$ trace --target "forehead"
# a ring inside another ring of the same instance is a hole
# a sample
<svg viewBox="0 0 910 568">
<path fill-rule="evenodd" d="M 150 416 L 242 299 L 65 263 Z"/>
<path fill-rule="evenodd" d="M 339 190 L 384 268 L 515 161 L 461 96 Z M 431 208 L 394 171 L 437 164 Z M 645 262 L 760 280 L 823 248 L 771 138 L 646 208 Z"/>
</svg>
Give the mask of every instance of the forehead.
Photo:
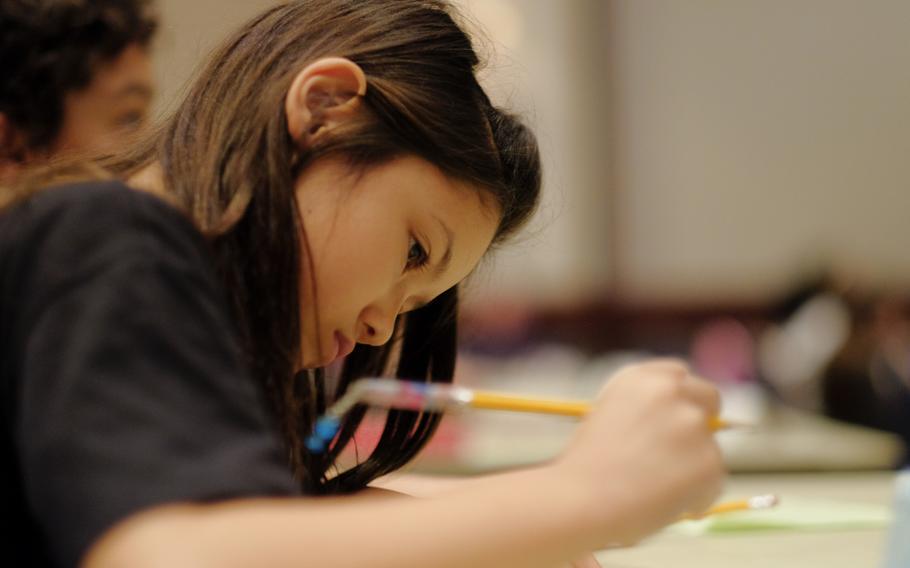
<svg viewBox="0 0 910 568">
<path fill-rule="evenodd" d="M 66 93 L 67 105 L 81 112 L 104 114 L 110 113 L 125 104 L 135 104 L 148 105 L 153 95 L 154 84 L 149 55 L 145 49 L 137 45 L 130 45 L 113 59 L 99 63 L 93 71 L 89 84 L 82 89 Z"/>
<path fill-rule="evenodd" d="M 128 46 L 115 58 L 100 65 L 94 75 L 91 87 L 95 88 L 98 93 L 110 97 L 135 96 L 150 97 L 153 83 L 150 57 L 146 49 L 139 45 L 133 44 Z"/>
<path fill-rule="evenodd" d="M 398 195 L 390 196 L 409 221 L 418 225 L 417 229 L 430 231 L 435 237 L 435 246 L 442 246 L 439 236 L 451 238 L 453 258 L 452 267 L 457 279 L 465 277 L 484 254 L 492 241 L 499 223 L 499 207 L 488 190 L 444 174 L 441 170 L 424 159 L 410 156 L 396 159 L 367 174 L 378 185 L 388 185 L 386 189 Z"/>
<path fill-rule="evenodd" d="M 376 184 L 391 184 L 393 190 L 403 194 L 399 205 L 418 213 L 429 213 L 445 221 L 449 221 L 470 232 L 477 232 L 491 225 L 494 232 L 499 220 L 499 207 L 489 191 L 481 187 L 445 174 L 438 167 L 419 157 L 405 156 L 394 160 L 370 172 L 367 177 L 372 177 Z"/>
</svg>

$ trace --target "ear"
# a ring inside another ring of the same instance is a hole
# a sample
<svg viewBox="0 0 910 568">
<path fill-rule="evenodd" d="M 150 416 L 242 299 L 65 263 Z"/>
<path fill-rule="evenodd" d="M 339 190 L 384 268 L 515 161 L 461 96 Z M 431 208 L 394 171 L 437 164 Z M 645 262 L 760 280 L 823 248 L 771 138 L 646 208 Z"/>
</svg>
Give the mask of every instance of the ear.
<svg viewBox="0 0 910 568">
<path fill-rule="evenodd" d="M 350 60 L 339 57 L 330 57 L 318 60 L 300 71 L 295 77 L 286 96 L 285 107 L 289 133 L 294 140 L 304 147 L 311 145 L 318 136 L 356 114 L 360 99 L 366 92 L 366 78 L 361 68 Z"/>
</svg>

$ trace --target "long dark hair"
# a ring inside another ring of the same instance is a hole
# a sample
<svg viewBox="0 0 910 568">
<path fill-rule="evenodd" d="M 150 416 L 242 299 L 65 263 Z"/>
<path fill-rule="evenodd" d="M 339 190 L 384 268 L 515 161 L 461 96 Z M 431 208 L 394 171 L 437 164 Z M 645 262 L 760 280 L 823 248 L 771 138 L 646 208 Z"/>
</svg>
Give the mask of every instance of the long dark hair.
<svg viewBox="0 0 910 568">
<path fill-rule="evenodd" d="M 213 54 L 170 121 L 130 152 L 100 162 L 115 175 L 128 176 L 157 161 L 168 193 L 187 211 L 202 232 L 210 237 L 217 269 L 222 278 L 250 368 L 266 394 L 288 447 L 290 464 L 307 493 L 333 493 L 357 490 L 376 477 L 399 468 L 418 452 L 438 426 L 438 414 L 390 411 L 376 449 L 364 460 L 341 474 L 330 471 L 337 457 L 352 438 L 365 412 L 361 407 L 350 414 L 326 454 L 312 455 L 301 445 L 318 415 L 358 377 L 388 373 L 393 360 L 397 377 L 438 382 L 451 382 L 455 367 L 457 288 L 450 289 L 422 308 L 398 319 L 394 340 L 381 347 L 359 345 L 346 360 L 335 388 L 329 388 L 322 371 L 295 374 L 301 342 L 300 302 L 301 266 L 309 267 L 305 235 L 295 201 L 295 179 L 308 164 L 327 156 L 342 157 L 361 172 L 399 156 L 417 154 L 453 178 L 469 183 L 495 202 L 501 217 L 494 243 L 502 241 L 527 220 L 537 204 L 540 186 L 540 162 L 535 137 L 515 117 L 494 107 L 475 78 L 478 59 L 469 37 L 455 21 L 451 7 L 443 0 L 299 0 L 272 8 L 243 26 Z M 283 102 L 294 76 L 309 63 L 326 56 L 343 56 L 362 67 L 368 84 L 359 115 L 304 149 L 289 136 Z"/>
</svg>

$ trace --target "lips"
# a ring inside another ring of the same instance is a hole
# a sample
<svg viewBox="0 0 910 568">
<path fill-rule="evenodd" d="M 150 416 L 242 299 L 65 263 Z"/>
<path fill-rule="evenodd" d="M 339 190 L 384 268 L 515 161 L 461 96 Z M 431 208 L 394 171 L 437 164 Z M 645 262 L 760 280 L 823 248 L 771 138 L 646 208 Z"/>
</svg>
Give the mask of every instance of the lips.
<svg viewBox="0 0 910 568">
<path fill-rule="evenodd" d="M 353 350 L 356 344 L 338 331 L 335 331 L 335 338 L 337 349 L 336 354 L 332 362 L 334 362 L 349 355 Z"/>
</svg>

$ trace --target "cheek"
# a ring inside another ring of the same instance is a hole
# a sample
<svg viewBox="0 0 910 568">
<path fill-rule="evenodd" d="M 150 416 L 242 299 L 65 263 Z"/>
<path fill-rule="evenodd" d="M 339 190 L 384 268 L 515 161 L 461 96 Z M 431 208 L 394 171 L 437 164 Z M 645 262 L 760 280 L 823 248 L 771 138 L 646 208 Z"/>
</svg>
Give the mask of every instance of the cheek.
<svg viewBox="0 0 910 568">
<path fill-rule="evenodd" d="M 64 151 L 73 151 L 88 152 L 107 149 L 116 147 L 116 141 L 113 130 L 108 127 L 109 117 L 105 114 L 99 112 L 93 101 L 80 99 L 74 104 L 67 106 L 64 121 L 56 145 L 57 149 Z"/>
<path fill-rule="evenodd" d="M 398 280 L 403 260 L 399 258 L 401 254 L 392 239 L 371 235 L 359 235 L 356 229 L 346 232 L 347 237 L 341 238 L 341 230 L 333 232 L 335 236 L 324 243 L 321 250 L 314 255 L 315 284 L 317 288 L 317 301 L 320 310 L 345 318 L 355 318 L 363 308 L 383 296 Z"/>
</svg>

